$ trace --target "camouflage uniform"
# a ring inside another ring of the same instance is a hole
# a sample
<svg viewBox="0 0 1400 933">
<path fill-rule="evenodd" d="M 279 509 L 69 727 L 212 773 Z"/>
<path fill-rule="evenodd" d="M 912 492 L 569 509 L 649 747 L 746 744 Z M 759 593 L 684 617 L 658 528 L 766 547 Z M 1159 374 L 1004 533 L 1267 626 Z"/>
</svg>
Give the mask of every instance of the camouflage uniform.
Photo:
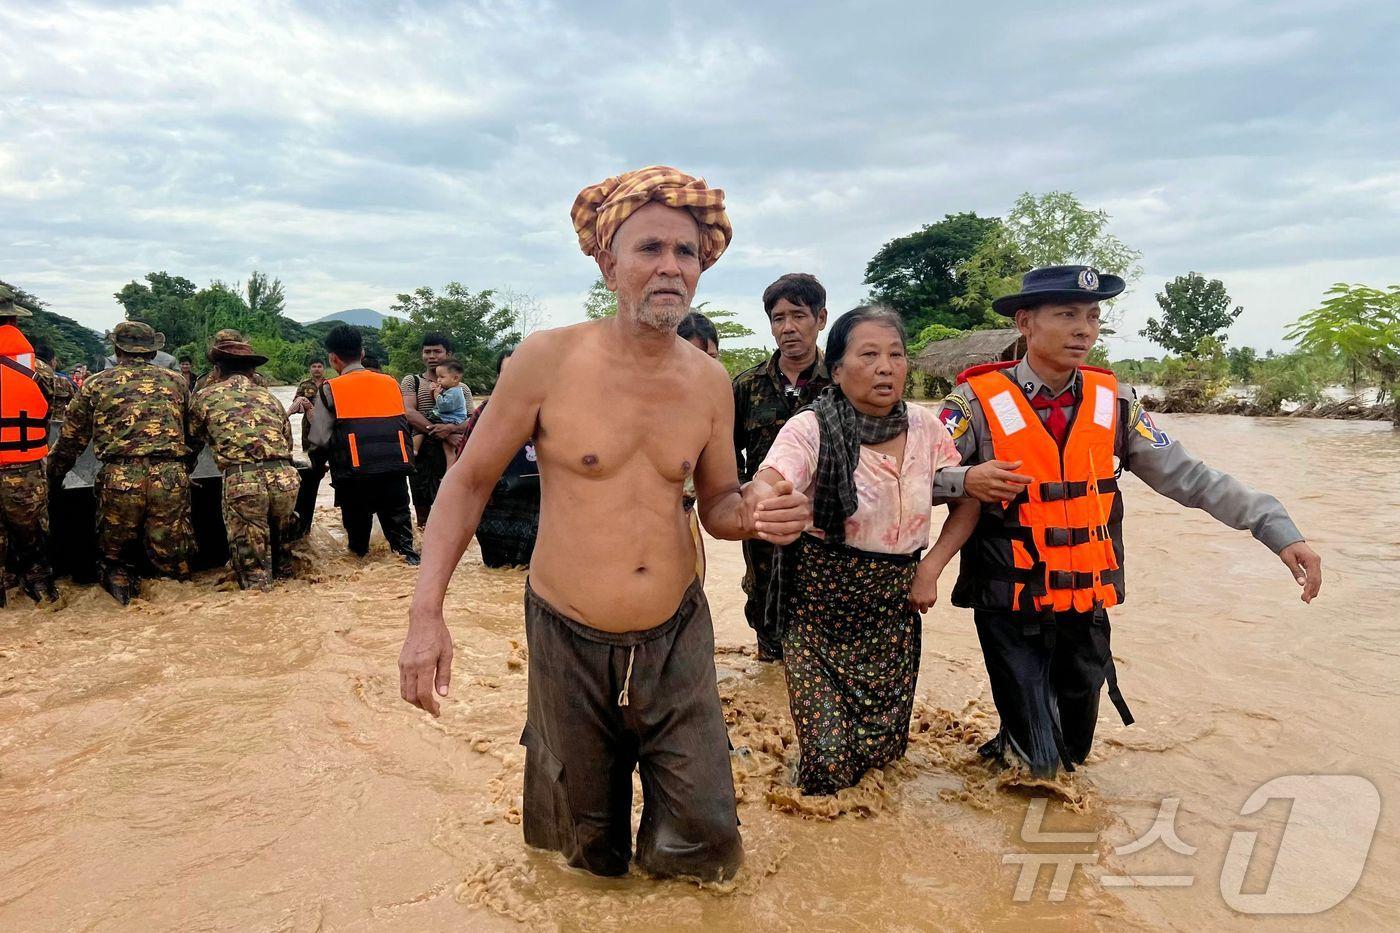
<svg viewBox="0 0 1400 933">
<path fill-rule="evenodd" d="M 190 494 L 185 423 L 188 391 L 183 375 L 142 360 L 122 360 L 116 366 L 88 377 L 70 405 L 60 439 L 50 456 L 50 476 L 61 482 L 91 438 L 102 467 L 96 478 L 97 530 L 104 584 L 135 587 L 138 568 L 130 550 L 144 538 L 145 550 L 152 566 L 161 573 L 184 579 L 189 573 L 188 553 L 193 537 L 190 519 Z M 137 327 L 131 321 L 117 326 L 117 330 Z"/>
<path fill-rule="evenodd" d="M 745 481 L 753 479 L 784 423 L 801 408 L 812 402 L 832 380 L 819 350 L 816 362 L 799 376 L 797 385 L 792 385 L 780 370 L 778 351 L 768 360 L 741 373 L 733 379 L 735 411 L 734 440 L 740 478 Z M 746 595 L 745 614 L 749 625 L 757 633 L 760 658 L 769 659 L 781 658 L 777 597 L 782 587 L 772 586 L 778 549 L 763 540 L 751 539 L 743 542 L 746 571 L 741 584 Z"/>
<path fill-rule="evenodd" d="M 48 364 L 39 361 L 40 367 L 36 367 L 36 371 L 48 374 L 48 378 L 52 381 L 53 390 L 50 408 L 50 420 L 61 422 L 65 419 L 66 408 L 76 393 L 76 385 L 69 377 L 56 374 Z"/>
<path fill-rule="evenodd" d="M 256 385 L 248 375 L 238 374 L 198 392 L 190 404 L 190 438 L 210 444 L 216 463 L 224 473 L 222 510 L 234 572 L 241 588 L 270 588 L 275 571 L 287 568 L 286 547 L 295 535 L 297 520 L 295 509 L 299 477 L 291 462 L 292 441 L 288 417 L 280 402 L 269 391 Z"/>
<path fill-rule="evenodd" d="M 196 395 L 212 384 L 216 384 L 221 380 L 217 378 L 218 374 L 217 369 L 211 369 L 196 379 L 191 395 Z M 266 388 L 271 386 L 270 381 L 260 373 L 252 373 L 251 380 L 255 385 Z"/>
<path fill-rule="evenodd" d="M 25 463 L 0 466 L 0 574 L 7 568 L 8 551 L 13 550 L 13 564 L 27 588 L 52 580 L 53 575 L 48 556 L 49 540 L 48 483 L 44 460 L 38 460 Z M 35 359 L 34 379 L 53 412 L 54 407 L 55 373 L 45 362 Z M 0 591 L 0 605 L 4 605 L 4 594 Z"/>
</svg>

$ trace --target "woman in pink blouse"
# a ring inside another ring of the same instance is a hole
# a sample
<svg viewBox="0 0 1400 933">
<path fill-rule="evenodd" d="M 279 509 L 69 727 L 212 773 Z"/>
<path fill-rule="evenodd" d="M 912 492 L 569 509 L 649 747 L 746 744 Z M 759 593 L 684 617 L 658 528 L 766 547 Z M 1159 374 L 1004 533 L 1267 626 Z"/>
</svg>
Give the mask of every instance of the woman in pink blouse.
<svg viewBox="0 0 1400 933">
<path fill-rule="evenodd" d="M 798 780 L 805 794 L 826 794 L 857 783 L 868 769 L 882 767 L 905 754 L 920 651 L 918 615 L 936 602 L 938 576 L 972 531 L 978 517 L 978 505 L 970 500 L 955 502 L 933 548 L 920 558 L 929 543 L 933 482 L 937 470 L 960 462 L 953 442 L 932 410 L 906 404 L 901 398 L 908 367 L 903 326 L 897 314 L 881 307 L 861 306 L 841 316 L 832 327 L 825 354 L 835 384 L 785 424 L 757 474 L 771 483 L 785 478 L 813 502 L 813 528 L 783 551 L 783 562 L 796 560 L 783 595 L 782 640 L 791 707 L 800 749 Z"/>
</svg>

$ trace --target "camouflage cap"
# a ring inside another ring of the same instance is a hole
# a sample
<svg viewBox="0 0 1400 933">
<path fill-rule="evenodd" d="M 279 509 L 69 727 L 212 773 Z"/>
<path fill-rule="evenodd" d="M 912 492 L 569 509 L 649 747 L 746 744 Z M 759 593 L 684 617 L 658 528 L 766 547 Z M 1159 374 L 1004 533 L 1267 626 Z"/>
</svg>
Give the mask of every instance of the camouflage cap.
<svg viewBox="0 0 1400 933">
<path fill-rule="evenodd" d="M 14 293 L 10 287 L 0 284 L 0 316 L 32 317 L 32 312 L 23 306 L 16 303 Z"/>
<path fill-rule="evenodd" d="M 125 321 L 116 325 L 111 333 L 112 344 L 118 350 L 135 354 L 154 353 L 164 346 L 164 335 L 155 331 L 151 326 L 143 322 Z"/>
</svg>

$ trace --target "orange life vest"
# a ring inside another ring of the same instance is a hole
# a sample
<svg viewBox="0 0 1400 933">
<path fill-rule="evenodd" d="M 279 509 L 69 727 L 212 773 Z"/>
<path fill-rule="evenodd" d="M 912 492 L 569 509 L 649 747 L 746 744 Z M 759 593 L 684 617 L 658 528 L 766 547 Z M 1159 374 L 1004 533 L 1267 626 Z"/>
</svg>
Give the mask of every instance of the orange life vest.
<svg viewBox="0 0 1400 933">
<path fill-rule="evenodd" d="M 412 472 L 413 465 L 411 434 L 398 384 L 388 375 L 360 369 L 329 379 L 320 390 L 330 392 L 335 414 L 330 461 L 332 476 L 336 478 Z"/>
<path fill-rule="evenodd" d="M 1013 583 L 1012 609 L 1079 613 L 1117 605 L 1122 599 L 1122 576 L 1114 545 L 1121 514 L 1113 460 L 1119 413 L 1116 379 L 1110 371 L 1081 366 L 1082 392 L 1062 449 L 1042 423 L 1024 392 L 1003 372 L 1004 365 L 971 369 L 965 378 L 984 412 L 996 459 L 1021 462 L 1020 471 L 1036 478 L 1015 501 L 1006 505 L 1004 517 L 1014 568 L 1003 578 Z"/>
<path fill-rule="evenodd" d="M 43 459 L 48 453 L 48 427 L 49 405 L 36 380 L 36 364 L 33 347 L 18 328 L 12 325 L 2 325 L 0 329 L 0 465 L 26 463 Z"/>
</svg>

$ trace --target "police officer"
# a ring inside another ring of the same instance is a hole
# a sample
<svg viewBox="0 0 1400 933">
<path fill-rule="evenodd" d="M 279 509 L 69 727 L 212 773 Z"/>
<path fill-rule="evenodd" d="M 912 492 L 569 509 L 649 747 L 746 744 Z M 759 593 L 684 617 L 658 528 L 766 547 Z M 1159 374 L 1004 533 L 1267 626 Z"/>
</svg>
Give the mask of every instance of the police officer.
<svg viewBox="0 0 1400 933">
<path fill-rule="evenodd" d="M 192 440 L 209 444 L 223 476 L 222 511 L 234 573 L 240 588 L 270 589 L 275 575 L 291 575 L 288 545 L 296 535 L 296 499 L 299 477 L 291 462 L 292 441 L 289 420 L 282 405 L 269 390 L 252 381 L 257 366 L 267 363 L 267 357 L 255 353 L 247 343 L 230 341 L 215 344 L 209 355 L 224 377 L 197 393 L 190 403 L 189 432 Z"/>
<path fill-rule="evenodd" d="M 1025 360 L 974 367 L 962 374 L 939 414 L 958 447 L 964 465 L 940 471 L 934 494 L 944 497 L 972 496 L 984 503 L 980 523 L 964 547 L 952 604 L 972 609 L 1001 723 L 1000 733 L 981 750 L 985 757 L 1002 759 L 1009 750 L 1042 777 L 1084 762 L 1091 748 L 1104 682 L 1126 725 L 1133 720 L 1118 691 L 1110 649 L 1107 609 L 1124 601 L 1122 503 L 1116 476 L 1128 469 L 1160 494 L 1204 511 L 1232 528 L 1245 529 L 1283 559 L 1310 602 L 1321 586 L 1321 563 L 1278 500 L 1204 464 L 1155 425 L 1128 386 L 1121 386 L 1110 371 L 1082 365 L 1100 334 L 1100 302 L 1123 291 L 1123 279 L 1073 264 L 1036 269 L 1024 275 L 1022 292 L 995 300 L 994 310 L 1012 318 L 1028 342 Z"/>
<path fill-rule="evenodd" d="M 25 591 L 35 602 L 57 604 L 59 599 L 48 557 L 48 484 L 43 460 L 48 454 L 48 420 L 54 392 L 54 371 L 36 355 L 34 349 L 16 325 L 19 318 L 32 316 L 30 310 L 16 303 L 11 289 L 0 284 L 0 573 L 4 572 L 8 548 Z M 6 604 L 5 586 L 0 584 L 0 607 Z"/>
<path fill-rule="evenodd" d="M 138 567 L 131 550 L 144 543 L 146 555 L 157 572 L 183 580 L 189 573 L 188 551 L 192 540 L 186 435 L 187 381 L 176 371 L 152 363 L 165 338 L 143 322 L 118 323 L 111 334 L 117 364 L 87 378 L 70 405 L 60 439 L 50 456 L 49 482 L 60 483 L 91 439 L 102 467 L 96 478 L 98 543 L 102 586 L 123 605 L 139 594 Z"/>
<path fill-rule="evenodd" d="M 790 273 L 779 278 L 765 290 L 762 300 L 778 350 L 768 360 L 737 375 L 733 381 L 735 411 L 734 440 L 740 480 L 751 481 L 785 422 L 831 384 L 831 377 L 817 347 L 817 337 L 826 324 L 826 291 L 814 276 L 804 273 Z M 746 595 L 745 614 L 749 625 L 756 632 L 759 661 L 782 660 L 781 634 L 778 630 L 778 595 L 782 587 L 776 586 L 775 567 L 778 548 L 755 538 L 743 541 L 746 570 L 742 585 Z"/>
<path fill-rule="evenodd" d="M 301 436 L 302 448 L 309 460 L 310 468 L 301 478 L 296 507 L 299 534 L 304 535 L 309 531 L 313 518 L 317 495 L 328 468 L 328 453 L 324 450 L 313 450 L 310 443 L 310 433 L 314 400 L 322 385 L 326 382 L 324 361 L 314 360 L 308 366 L 308 377 L 298 384 L 290 414 L 302 413 Z"/>
<path fill-rule="evenodd" d="M 339 375 L 325 383 L 317 393 L 310 432 L 311 448 L 328 452 L 331 476 L 351 552 L 361 557 L 367 553 L 372 519 L 377 516 L 389 546 L 411 565 L 419 565 L 420 558 L 414 547 L 407 478 L 413 468 L 411 431 L 397 383 L 390 376 L 366 370 L 361 364 L 363 346 L 361 334 L 351 326 L 337 325 L 323 339 L 332 366 Z"/>
</svg>

